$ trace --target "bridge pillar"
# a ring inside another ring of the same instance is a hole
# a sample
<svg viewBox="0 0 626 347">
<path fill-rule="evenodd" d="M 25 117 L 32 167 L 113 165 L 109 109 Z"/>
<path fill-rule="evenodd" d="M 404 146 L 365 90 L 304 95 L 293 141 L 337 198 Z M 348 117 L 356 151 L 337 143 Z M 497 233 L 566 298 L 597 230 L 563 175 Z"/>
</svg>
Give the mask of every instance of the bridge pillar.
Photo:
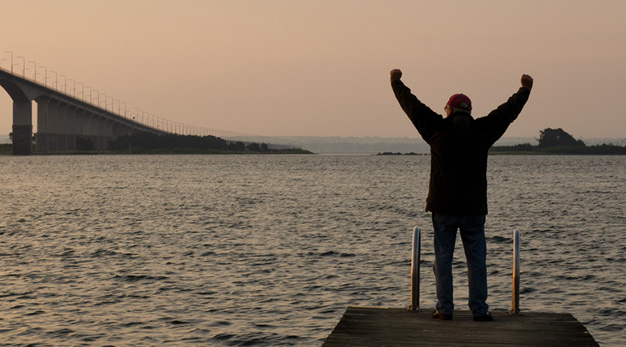
<svg viewBox="0 0 626 347">
<path fill-rule="evenodd" d="M 77 138 L 79 137 L 80 133 L 77 132 L 76 122 L 77 118 L 77 113 L 78 111 L 76 107 L 70 107 L 68 110 L 68 118 L 69 122 L 67 128 L 68 133 L 67 140 L 68 146 L 67 150 L 75 151 L 76 149 Z"/>
<path fill-rule="evenodd" d="M 89 136 L 94 144 L 94 148 L 99 151 L 103 151 L 106 150 L 106 145 L 104 137 L 102 135 L 103 129 L 101 128 L 106 125 L 99 115 L 94 114 L 90 114 L 87 120 L 87 124 L 86 124 L 88 131 Z"/>
<path fill-rule="evenodd" d="M 114 135 L 114 123 L 110 121 L 106 121 L 105 141 L 105 150 L 110 150 L 112 139 L 113 141 Z"/>
<path fill-rule="evenodd" d="M 33 128 L 32 123 L 32 101 L 20 102 L 14 101 L 13 106 L 13 133 L 12 137 L 13 147 L 12 151 L 13 155 L 30 155 L 32 152 L 32 132 Z"/>
<path fill-rule="evenodd" d="M 48 104 L 48 117 L 47 121 L 48 129 L 48 142 L 47 144 L 48 148 L 48 152 L 56 152 L 59 150 L 58 137 L 58 122 L 59 104 L 55 100 L 51 100 Z"/>
<path fill-rule="evenodd" d="M 68 133 L 67 129 L 68 125 L 68 111 L 69 105 L 65 104 L 59 104 L 58 108 L 57 119 L 56 133 L 58 146 L 56 151 L 68 151 Z"/>
<path fill-rule="evenodd" d="M 49 137 L 48 122 L 48 98 L 36 98 L 37 106 L 37 130 L 36 149 L 37 153 L 46 153 L 49 151 L 48 146 Z"/>
</svg>

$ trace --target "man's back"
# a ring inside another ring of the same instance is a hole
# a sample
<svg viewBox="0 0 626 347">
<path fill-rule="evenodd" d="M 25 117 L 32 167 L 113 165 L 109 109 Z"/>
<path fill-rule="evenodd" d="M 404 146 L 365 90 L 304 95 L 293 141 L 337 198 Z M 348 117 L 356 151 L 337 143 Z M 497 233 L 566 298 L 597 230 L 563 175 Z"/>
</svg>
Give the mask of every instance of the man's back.
<svg viewBox="0 0 626 347">
<path fill-rule="evenodd" d="M 474 119 L 470 114 L 463 112 L 456 112 L 445 118 L 433 111 L 416 98 L 406 86 L 399 79 L 392 82 L 392 88 L 401 106 L 423 138 L 431 146 L 431 173 L 426 210 L 442 214 L 487 215 L 487 182 L 486 175 L 488 150 L 504 133 L 510 124 L 517 118 L 529 96 L 530 90 L 526 88 L 521 88 L 503 104 L 484 117 Z"/>
<path fill-rule="evenodd" d="M 486 179 L 488 144 L 488 140 L 486 136 L 477 130 L 476 121 L 469 115 L 465 113 L 456 113 L 442 120 L 443 128 L 436 131 L 430 140 L 431 154 L 431 169 L 429 191 L 427 201 L 426 210 L 444 214 L 487 214 L 486 193 L 487 183 Z M 462 128 L 459 124 L 463 124 Z"/>
</svg>

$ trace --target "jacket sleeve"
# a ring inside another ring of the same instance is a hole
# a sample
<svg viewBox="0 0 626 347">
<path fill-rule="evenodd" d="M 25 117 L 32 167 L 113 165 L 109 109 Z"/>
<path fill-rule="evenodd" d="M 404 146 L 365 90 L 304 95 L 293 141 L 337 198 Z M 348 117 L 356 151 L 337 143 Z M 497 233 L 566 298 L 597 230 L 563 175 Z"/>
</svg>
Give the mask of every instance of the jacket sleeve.
<svg viewBox="0 0 626 347">
<path fill-rule="evenodd" d="M 486 127 L 485 128 L 489 129 L 491 146 L 502 136 L 509 126 L 518 116 L 521 112 L 530 95 L 530 90 L 522 87 L 504 103 L 499 106 L 485 117 L 476 120 Z"/>
<path fill-rule="evenodd" d="M 414 96 L 409 88 L 405 86 L 403 82 L 399 80 L 397 80 L 391 83 L 393 91 L 401 107 L 425 141 L 430 144 L 432 138 L 436 130 L 441 124 L 443 120 L 442 116 L 436 113 Z"/>
</svg>

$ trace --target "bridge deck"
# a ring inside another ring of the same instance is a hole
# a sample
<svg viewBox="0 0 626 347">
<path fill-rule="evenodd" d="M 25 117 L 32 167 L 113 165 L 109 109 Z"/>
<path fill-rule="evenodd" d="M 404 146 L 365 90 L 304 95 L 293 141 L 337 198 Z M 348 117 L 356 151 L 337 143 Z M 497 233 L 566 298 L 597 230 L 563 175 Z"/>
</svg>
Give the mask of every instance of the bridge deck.
<svg viewBox="0 0 626 347">
<path fill-rule="evenodd" d="M 474 322 L 469 311 L 455 311 L 453 322 L 431 319 L 431 310 L 423 310 L 419 312 L 409 312 L 405 309 L 356 307 L 349 307 L 333 331 L 324 342 L 323 347 L 343 346 L 485 346 L 599 346 L 584 326 L 570 314 L 522 312 L 522 315 L 510 315 L 506 312 L 493 312 L 494 322 Z"/>
</svg>

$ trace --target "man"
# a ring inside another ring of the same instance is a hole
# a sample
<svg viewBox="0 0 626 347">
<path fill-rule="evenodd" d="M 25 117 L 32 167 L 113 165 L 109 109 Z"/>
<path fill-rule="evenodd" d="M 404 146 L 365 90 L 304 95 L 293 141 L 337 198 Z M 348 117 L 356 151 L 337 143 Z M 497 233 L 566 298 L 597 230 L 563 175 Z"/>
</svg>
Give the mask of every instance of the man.
<svg viewBox="0 0 626 347">
<path fill-rule="evenodd" d="M 472 106 L 471 101 L 466 95 L 456 94 L 451 97 L 445 107 L 446 117 L 441 116 L 422 103 L 401 80 L 402 71 L 395 69 L 390 72 L 392 88 L 400 105 L 425 141 L 431 146 L 431 171 L 426 210 L 432 212 L 434 235 L 435 260 L 434 269 L 436 280 L 437 303 L 433 318 L 448 320 L 452 320 L 454 307 L 453 300 L 452 261 L 457 230 L 459 228 L 467 261 L 469 285 L 469 305 L 475 321 L 489 321 L 493 319 L 488 310 L 487 299 L 486 247 L 484 230 L 485 218 L 487 214 L 487 179 L 486 175 L 488 150 L 504 133 L 510 124 L 516 119 L 529 97 L 533 84 L 533 79 L 527 75 L 522 75 L 521 88 L 504 103 L 484 117 L 474 119 L 471 115 Z"/>
</svg>

